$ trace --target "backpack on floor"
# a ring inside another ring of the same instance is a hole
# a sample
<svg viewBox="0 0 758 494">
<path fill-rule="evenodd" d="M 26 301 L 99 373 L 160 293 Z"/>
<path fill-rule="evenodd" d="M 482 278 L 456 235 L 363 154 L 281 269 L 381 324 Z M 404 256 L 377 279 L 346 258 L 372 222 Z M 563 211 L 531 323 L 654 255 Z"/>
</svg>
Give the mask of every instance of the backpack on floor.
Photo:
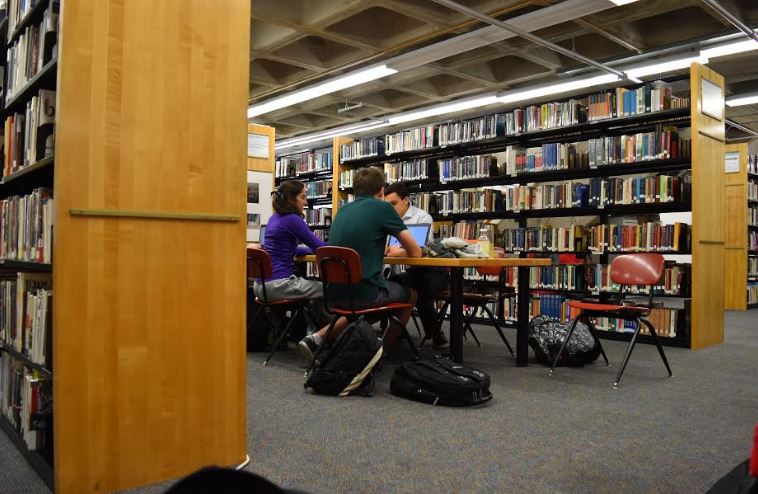
<svg viewBox="0 0 758 494">
<path fill-rule="evenodd" d="M 538 363 L 547 366 L 551 366 L 560 349 L 563 342 L 567 335 L 570 328 L 570 324 L 553 320 L 546 316 L 542 315 L 534 318 L 530 321 L 528 342 L 535 354 Z M 559 361 L 557 366 L 581 366 L 595 361 L 600 354 L 599 348 L 586 324 L 579 322 Z"/>
<path fill-rule="evenodd" d="M 330 347 L 322 352 L 314 365 L 312 373 L 304 384 L 305 388 L 312 388 L 316 393 L 334 396 L 345 396 L 353 394 L 360 394 L 368 397 L 373 389 L 375 367 L 383 353 L 382 340 L 377 337 L 374 328 L 362 317 L 347 326 Z"/>
<path fill-rule="evenodd" d="M 476 369 L 457 364 L 446 358 L 436 357 L 432 360 L 422 360 L 404 364 L 396 369 L 391 380 L 390 387 L 391 394 L 435 405 L 462 406 L 477 405 L 488 401 L 493 397 L 489 390 L 490 382 L 490 377 L 485 373 Z"/>
</svg>

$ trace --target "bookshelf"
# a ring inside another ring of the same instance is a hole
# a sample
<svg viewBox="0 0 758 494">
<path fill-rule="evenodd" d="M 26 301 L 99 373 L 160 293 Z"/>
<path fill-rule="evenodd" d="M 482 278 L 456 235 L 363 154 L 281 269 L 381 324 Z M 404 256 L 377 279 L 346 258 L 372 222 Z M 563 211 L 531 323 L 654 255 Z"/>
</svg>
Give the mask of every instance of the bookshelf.
<svg viewBox="0 0 758 494">
<path fill-rule="evenodd" d="M 747 144 L 726 144 L 725 149 L 725 192 L 724 197 L 726 202 L 724 222 L 725 227 L 724 280 L 725 287 L 724 294 L 726 310 L 744 310 L 748 308 L 749 289 L 748 266 L 749 262 L 748 247 L 748 241 L 750 232 L 749 221 L 749 181 L 747 171 L 748 165 Z"/>
<path fill-rule="evenodd" d="M 38 139 L 36 148 L 30 135 L 10 146 L 6 131 L 0 192 L 5 215 L 15 202 L 43 190 L 31 205 L 40 209 L 54 201 L 55 207 L 42 223 L 43 251 L 2 247 L 0 282 L 4 294 L 23 293 L 45 314 L 43 282 L 48 279 L 55 297 L 49 345 L 43 360 L 26 346 L 26 335 L 43 342 L 23 327 L 1 343 L 0 362 L 12 364 L 13 372 L 37 387 L 44 407 L 24 422 L 0 412 L 0 427 L 55 493 L 110 492 L 183 476 L 207 464 L 237 465 L 246 459 L 244 238 L 245 114 L 248 92 L 248 64 L 250 1 L 229 0 L 222 10 L 201 0 L 165 0 L 157 11 L 153 1 L 109 2 L 38 0 L 11 22 L 0 23 L 5 76 L 15 78 L 3 98 L 3 118 L 25 116 Z M 60 7 L 57 28 L 44 35 L 38 63 L 22 64 L 15 47 L 38 26 L 45 28 L 52 8 Z M 53 124 L 43 119 L 55 110 L 54 133 L 44 134 Z M 55 90 L 51 105 L 44 91 Z M 180 35 L 192 31 L 192 39 Z"/>
<path fill-rule="evenodd" d="M 746 307 L 748 310 L 758 308 L 758 251 L 758 207 L 758 155 L 749 155 L 746 147 L 741 150 L 748 173 L 743 174 L 746 178 L 747 211 L 746 218 L 748 234 L 747 247 L 747 263 L 746 267 L 747 283 L 747 294 Z"/>
<path fill-rule="evenodd" d="M 418 126 L 412 129 L 356 140 L 345 137 L 334 138 L 336 163 L 334 181 L 338 183 L 340 174 L 364 166 L 401 165 L 428 160 L 428 177 L 408 182 L 415 204 L 432 213 L 437 230 L 476 240 L 479 226 L 486 222 L 524 231 L 540 225 L 573 226 L 579 217 L 589 224 L 623 226 L 628 217 L 637 215 L 634 224 L 648 223 L 648 217 L 666 213 L 692 213 L 686 238 L 677 248 L 656 246 L 647 250 L 677 255 L 688 273 L 686 293 L 668 293 L 655 298 L 676 312 L 671 325 L 676 327 L 676 337 L 665 338 L 666 344 L 697 349 L 723 341 L 723 274 L 721 265 L 724 248 L 723 202 L 724 172 L 707 165 L 723 154 L 724 138 L 723 103 L 721 120 L 702 113 L 700 85 L 704 78 L 723 89 L 723 78 L 700 64 L 691 65 L 689 77 L 671 78 L 663 82 L 593 92 L 586 95 L 548 101 L 471 119 L 490 123 L 490 132 L 456 133 L 464 138 L 448 139 L 451 122 Z M 578 251 L 592 264 L 608 265 L 615 254 L 646 249 L 620 246 L 613 251 L 588 252 L 587 248 L 565 248 L 565 252 Z M 534 294 L 548 293 L 571 296 L 596 295 L 605 300 L 609 294 L 590 290 L 547 290 L 533 289 Z M 606 111 L 615 96 L 626 106 L 629 93 L 635 94 L 625 112 L 611 117 Z M 575 165 L 563 168 L 551 166 L 529 168 L 529 163 L 544 163 L 557 157 Z M 653 102 L 653 111 L 635 112 L 635 105 L 645 97 Z M 628 340 L 629 332 L 604 331 L 604 337 Z M 347 200 L 351 189 L 335 187 L 341 201 Z M 533 295 L 529 313 L 536 315 L 541 310 Z M 586 120 L 576 117 L 585 104 L 589 115 Z M 493 199 L 492 189 L 499 189 L 501 195 Z M 523 250 L 512 250 L 522 256 L 531 254 Z M 335 198 L 334 211 L 338 215 L 339 201 Z M 559 253 L 542 249 L 542 255 Z M 441 145 L 440 128 L 446 133 Z M 382 147 L 389 141 L 391 153 Z M 651 148 L 650 143 L 660 143 L 659 148 Z M 651 149 L 663 152 L 654 157 Z M 441 172 L 446 178 L 443 184 L 439 179 Z M 465 127 L 462 120 L 455 128 Z"/>
</svg>

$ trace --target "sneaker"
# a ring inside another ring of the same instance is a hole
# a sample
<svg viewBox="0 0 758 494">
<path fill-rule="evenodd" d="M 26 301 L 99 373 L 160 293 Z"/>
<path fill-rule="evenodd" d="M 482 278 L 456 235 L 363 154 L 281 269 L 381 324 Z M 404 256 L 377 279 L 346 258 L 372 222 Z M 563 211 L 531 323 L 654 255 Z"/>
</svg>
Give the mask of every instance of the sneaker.
<svg viewBox="0 0 758 494">
<path fill-rule="evenodd" d="M 433 347 L 438 350 L 447 348 L 449 347 L 449 343 L 447 339 L 442 332 L 440 332 L 432 338 L 432 343 Z"/>
<path fill-rule="evenodd" d="M 303 357 L 310 363 L 313 359 L 315 354 L 318 350 L 319 346 L 310 335 L 303 338 L 298 344 L 298 350 Z"/>
</svg>

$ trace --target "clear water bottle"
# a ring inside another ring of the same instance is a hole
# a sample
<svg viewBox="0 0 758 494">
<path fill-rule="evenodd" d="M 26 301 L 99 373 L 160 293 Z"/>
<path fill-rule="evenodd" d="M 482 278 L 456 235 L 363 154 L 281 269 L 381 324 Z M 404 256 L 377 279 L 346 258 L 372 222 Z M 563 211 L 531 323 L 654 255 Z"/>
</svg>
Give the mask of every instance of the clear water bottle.
<svg viewBox="0 0 758 494">
<path fill-rule="evenodd" d="M 489 235 L 487 227 L 482 227 L 480 233 L 478 241 L 482 255 L 486 257 L 492 257 L 492 250 L 493 246 L 491 241 Z"/>
</svg>

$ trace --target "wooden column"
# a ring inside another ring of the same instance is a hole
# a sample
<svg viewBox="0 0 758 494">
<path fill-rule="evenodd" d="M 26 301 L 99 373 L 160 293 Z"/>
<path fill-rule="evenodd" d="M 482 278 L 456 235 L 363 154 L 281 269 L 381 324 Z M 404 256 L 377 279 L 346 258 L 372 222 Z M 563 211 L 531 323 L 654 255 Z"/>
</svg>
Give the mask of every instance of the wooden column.
<svg viewBox="0 0 758 494">
<path fill-rule="evenodd" d="M 735 173 L 725 173 L 725 207 L 724 211 L 725 239 L 725 247 L 723 268 L 725 279 L 724 296 L 725 310 L 747 310 L 746 288 L 747 282 L 747 234 L 748 230 L 747 211 L 747 143 L 725 145 L 725 153 L 735 152 L 739 154 L 739 171 Z"/>
<path fill-rule="evenodd" d="M 259 171 L 274 174 L 275 154 L 275 129 L 269 126 L 253 124 L 248 124 L 247 129 L 248 134 L 253 134 L 267 137 L 269 142 L 268 149 L 268 158 L 252 157 L 248 156 L 247 161 L 247 169 L 251 171 Z"/>
<path fill-rule="evenodd" d="M 691 91 L 692 185 L 692 255 L 691 348 L 696 349 L 723 342 L 724 324 L 724 269 L 723 265 L 725 240 L 724 217 L 724 141 L 725 129 L 723 96 L 724 78 L 720 75 L 700 64 L 692 64 L 690 75 Z M 703 86 L 712 83 L 721 90 L 720 114 L 706 114 L 703 101 L 709 94 L 703 95 Z"/>
<path fill-rule="evenodd" d="M 54 403 L 56 492 L 64 494 L 108 492 L 181 476 L 208 464 L 233 465 L 246 459 L 245 256 L 245 172 L 250 0 L 66 0 L 62 2 L 56 123 L 54 289 Z M 157 212 L 158 218 L 100 216 L 100 214 Z M 187 213 L 196 219 L 162 219 L 174 213 Z M 82 209 L 93 216 L 72 216 L 71 209 Z M 213 214 L 233 218 L 228 221 L 213 219 Z"/>
<path fill-rule="evenodd" d="M 350 169 L 350 166 L 344 165 L 341 164 L 340 150 L 340 146 L 344 144 L 349 144 L 353 142 L 352 138 L 338 136 L 333 139 L 333 182 L 332 205 L 332 217 L 335 218 L 339 207 L 340 200 L 347 200 L 348 194 L 347 192 L 340 190 L 339 185 L 340 177 L 340 173 Z"/>
</svg>

